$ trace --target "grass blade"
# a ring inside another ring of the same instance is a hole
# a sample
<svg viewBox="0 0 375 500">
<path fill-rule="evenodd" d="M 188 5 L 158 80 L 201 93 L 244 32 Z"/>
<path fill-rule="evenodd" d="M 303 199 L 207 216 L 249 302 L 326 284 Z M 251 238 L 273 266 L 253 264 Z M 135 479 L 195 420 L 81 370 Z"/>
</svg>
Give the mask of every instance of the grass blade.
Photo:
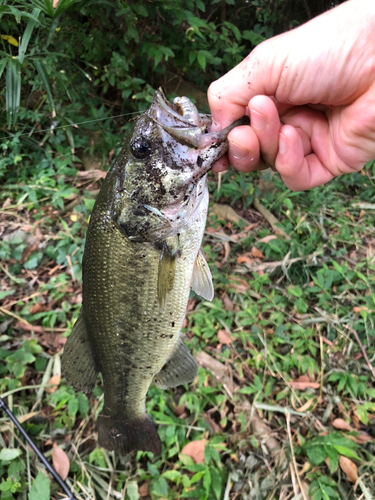
<svg viewBox="0 0 375 500">
<path fill-rule="evenodd" d="M 16 125 L 18 109 L 20 104 L 21 84 L 20 66 L 18 61 L 14 59 L 9 59 L 7 64 L 6 83 L 6 102 L 7 116 L 8 128 L 11 129 L 12 125 Z"/>
<path fill-rule="evenodd" d="M 23 34 L 21 43 L 19 49 L 19 60 L 20 64 L 22 64 L 24 59 L 27 48 L 33 31 L 37 23 L 33 18 L 30 18 L 27 23 L 25 30 Z M 40 9 L 36 8 L 34 8 L 32 12 L 33 17 L 37 19 L 39 15 L 40 11 Z"/>
<path fill-rule="evenodd" d="M 56 115 L 52 94 L 48 79 L 42 62 L 38 60 L 34 60 L 34 65 L 38 72 L 42 80 L 46 90 L 49 102 L 51 107 L 52 117 L 55 117 Z"/>
</svg>

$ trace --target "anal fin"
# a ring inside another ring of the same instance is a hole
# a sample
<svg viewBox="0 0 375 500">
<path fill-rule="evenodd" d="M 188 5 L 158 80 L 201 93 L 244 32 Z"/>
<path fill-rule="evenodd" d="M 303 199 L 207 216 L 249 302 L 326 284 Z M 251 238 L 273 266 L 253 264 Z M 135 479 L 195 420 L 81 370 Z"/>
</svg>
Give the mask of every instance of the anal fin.
<svg viewBox="0 0 375 500">
<path fill-rule="evenodd" d="M 154 378 L 154 382 L 160 389 L 169 389 L 183 384 L 192 382 L 197 375 L 197 364 L 186 345 L 185 345 L 181 339 L 176 349 L 171 357 L 160 371 Z"/>
<path fill-rule="evenodd" d="M 83 308 L 81 308 L 80 314 L 64 347 L 64 351 L 62 357 L 62 371 L 63 375 L 67 380 L 75 389 L 89 394 L 95 386 L 98 373 L 91 351 L 83 313 Z"/>
<path fill-rule="evenodd" d="M 192 283 L 191 287 L 194 292 L 202 297 L 207 300 L 211 301 L 214 296 L 214 290 L 212 280 L 212 276 L 208 265 L 203 254 L 201 249 L 200 249 L 195 262 L 193 273 Z"/>
</svg>

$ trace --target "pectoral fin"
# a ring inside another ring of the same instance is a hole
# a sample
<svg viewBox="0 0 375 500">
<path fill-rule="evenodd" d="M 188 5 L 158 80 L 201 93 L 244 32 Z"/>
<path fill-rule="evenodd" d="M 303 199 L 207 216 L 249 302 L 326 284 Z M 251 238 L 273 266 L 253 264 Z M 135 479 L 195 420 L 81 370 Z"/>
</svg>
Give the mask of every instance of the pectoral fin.
<svg viewBox="0 0 375 500">
<path fill-rule="evenodd" d="M 160 305 L 164 304 L 167 295 L 173 288 L 175 274 L 176 254 L 173 253 L 166 243 L 162 248 L 159 262 L 157 290 L 159 302 Z"/>
<path fill-rule="evenodd" d="M 87 334 L 82 307 L 79 316 L 65 345 L 62 357 L 62 369 L 63 375 L 67 380 L 75 389 L 89 394 L 95 386 L 98 373 L 91 351 Z"/>
<path fill-rule="evenodd" d="M 183 384 L 192 382 L 197 375 L 197 365 L 189 350 L 181 339 L 177 348 L 169 360 L 154 378 L 154 382 L 160 389 L 169 389 Z"/>
<path fill-rule="evenodd" d="M 211 301 L 214 296 L 214 290 L 212 280 L 212 276 L 208 265 L 201 250 L 200 250 L 197 256 L 195 263 L 193 272 L 192 285 L 191 287 L 194 292 L 202 297 L 207 300 Z"/>
</svg>

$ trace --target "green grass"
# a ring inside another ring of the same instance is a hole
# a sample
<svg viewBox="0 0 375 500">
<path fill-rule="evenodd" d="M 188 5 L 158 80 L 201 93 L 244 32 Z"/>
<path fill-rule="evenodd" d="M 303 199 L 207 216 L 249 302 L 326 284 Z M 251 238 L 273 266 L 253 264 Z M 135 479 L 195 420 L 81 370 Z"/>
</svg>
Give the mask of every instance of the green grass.
<svg viewBox="0 0 375 500">
<path fill-rule="evenodd" d="M 85 231 L 99 183 L 76 175 L 82 168 L 79 159 L 61 145 L 54 151 L 46 151 L 42 160 L 15 158 L 0 195 L 1 268 L 0 311 L 0 392 L 43 453 L 51 460 L 53 442 L 65 451 L 70 461 L 69 481 L 78 498 L 159 499 L 197 498 L 210 500 L 311 498 L 315 500 L 374 498 L 375 486 L 375 380 L 352 330 L 356 332 L 372 364 L 375 358 L 375 293 L 374 166 L 369 164 L 364 172 L 346 176 L 304 194 L 287 191 L 277 174 L 240 174 L 232 171 L 222 176 L 220 192 L 214 176 L 210 177 L 211 201 L 230 205 L 247 220 L 229 223 L 210 212 L 204 247 L 214 278 L 215 298 L 211 304 L 191 295 L 185 331 L 187 343 L 195 356 L 202 350 L 225 367 L 218 379 L 202 365 L 195 383 L 168 392 L 151 387 L 146 407 L 158 426 L 163 445 L 162 456 L 155 458 L 144 452 L 121 458 L 96 446 L 95 420 L 103 403 L 100 382 L 90 397 L 77 393 L 60 377 L 62 344 L 77 317 L 81 298 L 81 263 Z M 0 500 L 61 498 L 56 484 L 43 476 L 41 464 L 26 447 L 4 415 L 0 415 Z M 276 216 L 288 237 L 266 238 L 275 234 L 268 222 L 252 207 L 254 196 Z M 187 443 L 206 439 L 202 464 L 181 453 Z M 289 384 L 304 374 L 314 386 L 299 390 Z M 356 467 L 360 481 L 355 489 L 348 477 L 347 466 Z M 233 339 L 228 345 L 218 342 L 219 331 Z M 54 375 L 59 382 L 54 393 L 46 385 Z M 343 420 L 352 427 L 342 431 L 338 419 Z M 302 486 L 305 496 L 298 495 Z M 276 447 L 270 452 L 271 441 Z"/>
</svg>

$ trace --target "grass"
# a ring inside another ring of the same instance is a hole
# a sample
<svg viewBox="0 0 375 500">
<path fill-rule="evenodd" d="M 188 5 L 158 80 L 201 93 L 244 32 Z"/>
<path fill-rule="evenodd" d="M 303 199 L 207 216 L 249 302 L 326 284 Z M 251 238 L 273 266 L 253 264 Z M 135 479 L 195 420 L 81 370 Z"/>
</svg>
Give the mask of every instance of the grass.
<svg viewBox="0 0 375 500">
<path fill-rule="evenodd" d="M 61 378 L 61 351 L 78 313 L 81 300 L 81 260 L 88 219 L 100 182 L 92 171 L 84 173 L 80 160 L 61 145 L 54 151 L 45 151 L 42 162 L 17 158 L 0 195 L 1 272 L 0 347 L 0 393 L 47 458 L 61 467 L 65 459 L 55 451 L 54 442 L 69 458 L 68 481 L 79 499 L 165 499 L 196 498 L 209 500 L 308 499 L 317 500 L 375 498 L 375 383 L 370 367 L 375 358 L 375 293 L 374 166 L 370 163 L 362 173 L 348 175 L 307 193 L 294 193 L 286 189 L 276 173 L 241 174 L 231 171 L 222 177 L 219 191 L 215 176 L 210 177 L 211 203 L 204 248 L 214 278 L 215 298 L 211 304 L 191 294 L 185 329 L 188 345 L 200 361 L 199 375 L 193 384 L 168 391 L 150 388 L 147 409 L 159 428 L 164 450 L 159 458 L 142 452 L 124 458 L 97 447 L 95 421 L 103 401 L 100 382 L 90 397 L 77 393 Z M 44 475 L 38 459 L 28 450 L 4 415 L 0 415 L 0 500 L 62 498 L 57 485 Z M 279 236 L 253 205 L 255 197 L 275 216 L 287 237 Z M 243 218 L 235 222 L 217 216 L 213 203 L 229 205 Z"/>
</svg>

